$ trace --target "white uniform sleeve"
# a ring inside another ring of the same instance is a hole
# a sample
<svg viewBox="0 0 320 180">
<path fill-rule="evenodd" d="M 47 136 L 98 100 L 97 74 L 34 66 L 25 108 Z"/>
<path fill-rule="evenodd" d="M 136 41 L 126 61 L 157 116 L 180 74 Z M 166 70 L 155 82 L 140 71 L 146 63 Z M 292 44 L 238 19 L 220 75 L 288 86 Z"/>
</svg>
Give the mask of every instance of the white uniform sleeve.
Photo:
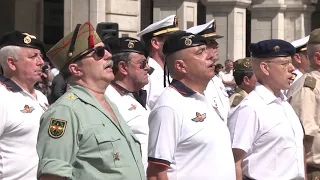
<svg viewBox="0 0 320 180">
<path fill-rule="evenodd" d="M 259 127 L 259 120 L 255 111 L 252 107 L 244 105 L 244 106 L 239 107 L 229 115 L 228 124 L 228 126 L 230 133 L 232 144 L 232 148 L 236 148 L 241 149 L 247 153 L 251 148 L 256 139 L 258 133 Z"/>
<path fill-rule="evenodd" d="M 149 163 L 152 163 L 162 165 L 169 167 L 172 162 L 175 151 L 180 138 L 181 121 L 177 114 L 174 110 L 169 107 L 160 107 L 151 112 L 149 119 L 149 140 L 148 155 L 148 159 Z"/>
<path fill-rule="evenodd" d="M 8 116 L 7 107 L 5 106 L 9 106 L 4 104 L 5 103 L 0 103 L 0 137 L 1 137 L 7 126 L 7 122 Z"/>
<path fill-rule="evenodd" d="M 144 87 L 146 87 L 147 95 L 147 105 L 152 109 L 154 106 L 158 98 L 161 94 L 164 88 L 163 85 L 163 80 L 161 84 L 161 78 L 155 77 L 151 78 L 150 76 L 149 83 Z"/>
</svg>

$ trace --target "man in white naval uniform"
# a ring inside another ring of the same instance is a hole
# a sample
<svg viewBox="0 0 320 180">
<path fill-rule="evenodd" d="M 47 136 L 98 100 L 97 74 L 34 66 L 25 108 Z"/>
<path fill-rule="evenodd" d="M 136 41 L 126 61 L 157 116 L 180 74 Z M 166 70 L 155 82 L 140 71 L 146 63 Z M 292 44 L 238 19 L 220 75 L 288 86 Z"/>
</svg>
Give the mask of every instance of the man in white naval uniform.
<svg viewBox="0 0 320 180">
<path fill-rule="evenodd" d="M 147 103 L 151 109 L 152 109 L 157 99 L 160 95 L 164 89 L 164 80 L 165 82 L 164 71 L 165 59 L 162 51 L 164 42 L 168 37 L 169 35 L 173 34 L 179 30 L 178 25 L 178 20 L 176 15 L 172 15 L 150 25 L 137 34 L 137 36 L 142 38 L 149 52 L 148 62 L 151 68 L 149 72 L 150 76 L 149 77 L 149 82 L 144 88 L 147 92 Z M 166 86 L 170 83 L 166 82 Z"/>
<path fill-rule="evenodd" d="M 293 59 L 292 63 L 295 68 L 296 69 L 292 72 L 295 76 L 294 80 L 292 84 L 296 82 L 309 68 L 310 64 L 310 61 L 307 54 L 307 44 L 309 40 L 309 36 L 307 36 L 305 37 L 292 42 L 291 44 L 296 48 L 296 52 L 294 56 L 293 55 Z"/>
<path fill-rule="evenodd" d="M 115 79 L 112 81 L 111 86 L 108 86 L 105 94 L 109 97 L 112 102 L 115 103 L 125 121 L 126 121 L 130 128 L 139 140 L 141 144 L 142 156 L 143 164 L 146 171 L 147 165 L 147 159 L 148 137 L 149 131 L 148 122 L 148 118 L 150 111 L 146 103 L 147 91 L 140 89 L 148 83 L 148 72 L 150 69 L 146 58 L 147 54 L 145 47 L 142 42 L 136 39 L 128 37 L 124 37 L 122 38 L 118 38 L 110 43 L 106 42 L 112 53 L 112 59 L 114 63 L 113 67 L 113 71 L 115 75 Z"/>
<path fill-rule="evenodd" d="M 205 38 L 200 35 L 195 35 L 191 33 L 181 33 L 169 37 L 164 45 L 164 55 L 165 53 L 169 72 L 173 79 L 172 83 L 163 91 L 149 117 L 149 140 L 148 157 L 149 165 L 147 171 L 148 180 L 235 180 L 235 167 L 233 161 L 229 131 L 224 121 L 222 121 L 212 104 L 208 101 L 204 93 L 208 83 L 215 73 L 214 71 L 213 52 L 206 47 L 207 42 Z"/>
<path fill-rule="evenodd" d="M 272 39 L 253 43 L 249 46 L 252 58 L 253 71 L 257 79 L 257 83 L 254 90 L 247 96 L 230 113 L 228 121 L 228 127 L 230 131 L 237 176 L 237 180 L 257 179 L 274 180 L 304 180 L 305 176 L 304 153 L 303 139 L 304 135 L 303 128 L 300 121 L 286 97 L 281 91 L 281 89 L 289 89 L 293 80 L 291 74 L 294 69 L 291 57 L 295 52 L 295 48 L 288 42 L 277 39 Z"/>
<path fill-rule="evenodd" d="M 0 41 L 0 63 L 3 70 L 3 75 L 0 75 L 0 164 L 0 179 L 11 180 L 37 180 L 37 171 L 39 159 L 36 149 L 37 139 L 39 128 L 40 118 L 49 105 L 46 97 L 39 91 L 34 88 L 34 84 L 41 81 L 42 73 L 42 67 L 44 64 L 42 57 L 44 53 L 44 48 L 42 44 L 35 36 L 17 31 L 13 31 L 4 35 Z"/>
<path fill-rule="evenodd" d="M 207 87 L 205 91 L 205 95 L 209 100 L 216 108 L 216 109 L 219 113 L 222 119 L 226 121 L 227 120 L 228 112 L 230 108 L 229 98 L 221 79 L 216 75 L 209 81 L 209 82 Z M 219 44 L 215 40 L 224 37 L 216 34 L 216 20 L 212 20 L 207 23 L 202 25 L 192 27 L 186 30 L 188 32 L 201 35 L 206 38 L 207 42 L 208 42 L 208 46 L 213 52 L 213 61 L 215 62 L 219 60 Z"/>
</svg>

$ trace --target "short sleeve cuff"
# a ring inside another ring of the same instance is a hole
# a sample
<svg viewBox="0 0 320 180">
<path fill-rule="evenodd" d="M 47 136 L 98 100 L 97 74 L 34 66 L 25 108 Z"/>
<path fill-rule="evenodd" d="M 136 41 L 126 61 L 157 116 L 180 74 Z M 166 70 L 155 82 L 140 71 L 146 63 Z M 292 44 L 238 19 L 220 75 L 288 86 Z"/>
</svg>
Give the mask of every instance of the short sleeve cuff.
<svg viewBox="0 0 320 180">
<path fill-rule="evenodd" d="M 170 167 L 171 162 L 170 164 L 170 162 L 166 160 L 160 159 L 149 157 L 148 158 L 148 162 L 154 164 L 161 165 L 166 167 Z"/>
<path fill-rule="evenodd" d="M 43 159 L 39 161 L 38 175 L 38 179 L 41 175 L 46 174 L 48 174 L 67 178 L 72 179 L 72 173 L 73 167 L 68 163 L 64 161 L 56 159 Z"/>
<path fill-rule="evenodd" d="M 314 136 L 318 135 L 318 134 L 320 131 L 318 126 L 313 126 L 315 127 L 311 127 L 307 128 L 309 127 L 304 127 L 305 133 L 306 135 L 314 137 Z"/>
<path fill-rule="evenodd" d="M 244 151 L 245 153 L 249 153 L 248 152 L 250 148 L 251 147 L 245 147 L 242 145 L 238 143 L 233 143 L 232 145 L 232 149 L 240 149 Z"/>
</svg>

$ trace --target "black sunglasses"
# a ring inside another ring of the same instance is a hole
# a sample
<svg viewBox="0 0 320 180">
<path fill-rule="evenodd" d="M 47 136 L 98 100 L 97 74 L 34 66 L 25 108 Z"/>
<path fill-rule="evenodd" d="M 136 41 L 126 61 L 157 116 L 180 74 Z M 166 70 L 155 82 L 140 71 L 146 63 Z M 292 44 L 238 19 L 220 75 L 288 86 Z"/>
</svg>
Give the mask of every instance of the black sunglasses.
<svg viewBox="0 0 320 180">
<path fill-rule="evenodd" d="M 146 68 L 147 64 L 148 64 L 148 60 L 146 59 L 144 59 L 144 60 L 140 62 L 140 69 L 142 69 Z"/>
<path fill-rule="evenodd" d="M 107 47 L 105 46 L 98 46 L 94 48 L 89 50 L 86 52 L 82 54 L 80 54 L 74 57 L 73 60 L 74 58 L 73 62 L 75 62 L 81 60 L 89 54 L 94 51 L 94 55 L 95 53 L 100 59 L 104 57 L 105 53 L 105 50 L 107 50 Z"/>
</svg>

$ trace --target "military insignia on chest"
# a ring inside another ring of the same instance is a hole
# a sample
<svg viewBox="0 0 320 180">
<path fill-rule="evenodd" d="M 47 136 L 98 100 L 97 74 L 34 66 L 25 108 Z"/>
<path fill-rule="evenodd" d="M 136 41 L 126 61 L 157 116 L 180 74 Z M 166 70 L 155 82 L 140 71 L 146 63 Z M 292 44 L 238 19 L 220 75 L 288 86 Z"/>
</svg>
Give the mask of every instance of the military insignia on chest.
<svg viewBox="0 0 320 180">
<path fill-rule="evenodd" d="M 64 134 L 67 123 L 67 121 L 63 120 L 62 120 L 51 118 L 49 126 L 48 134 L 49 132 L 50 137 L 55 138 L 59 138 L 63 136 Z"/>
<path fill-rule="evenodd" d="M 198 112 L 196 112 L 196 117 L 192 119 L 192 121 L 197 122 L 203 122 L 206 117 L 206 113 L 202 114 Z"/>
<path fill-rule="evenodd" d="M 136 110 L 137 106 L 138 105 L 132 104 L 131 105 L 129 109 L 128 108 L 129 111 Z"/>
<path fill-rule="evenodd" d="M 34 107 L 27 105 L 25 105 L 23 110 L 19 110 L 23 113 L 31 113 L 34 109 Z"/>
</svg>

